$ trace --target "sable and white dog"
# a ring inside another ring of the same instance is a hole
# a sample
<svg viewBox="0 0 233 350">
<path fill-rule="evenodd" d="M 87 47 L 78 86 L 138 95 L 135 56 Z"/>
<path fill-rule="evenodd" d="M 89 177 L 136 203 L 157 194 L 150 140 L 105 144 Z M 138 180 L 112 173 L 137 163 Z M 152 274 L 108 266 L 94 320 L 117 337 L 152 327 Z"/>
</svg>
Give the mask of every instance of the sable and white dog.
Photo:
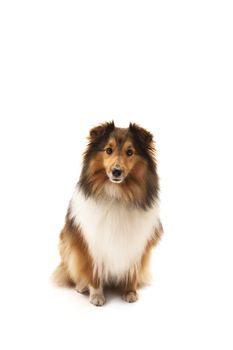
<svg viewBox="0 0 233 350">
<path fill-rule="evenodd" d="M 128 302 L 134 302 L 138 299 L 137 288 L 147 281 L 149 269 L 149 260 L 152 249 L 159 240 L 163 232 L 159 216 L 159 201 L 158 196 L 159 186 L 156 168 L 155 149 L 153 138 L 151 133 L 135 124 L 130 124 L 128 128 L 116 128 L 113 122 L 101 124 L 90 130 L 89 141 L 87 148 L 84 154 L 83 166 L 79 181 L 76 187 L 67 212 L 65 225 L 60 236 L 60 248 L 61 262 L 55 273 L 55 279 L 60 284 L 73 284 L 79 292 L 89 291 L 89 298 L 91 303 L 99 306 L 104 304 L 105 300 L 103 289 L 108 285 L 120 287 L 123 299 Z"/>
</svg>

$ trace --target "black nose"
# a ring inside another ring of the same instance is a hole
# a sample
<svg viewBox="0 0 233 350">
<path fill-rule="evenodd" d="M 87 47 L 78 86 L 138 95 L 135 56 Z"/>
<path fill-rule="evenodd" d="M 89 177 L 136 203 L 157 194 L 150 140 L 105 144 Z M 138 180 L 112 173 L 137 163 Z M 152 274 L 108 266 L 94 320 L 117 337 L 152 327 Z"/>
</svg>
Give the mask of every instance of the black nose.
<svg viewBox="0 0 233 350">
<path fill-rule="evenodd" d="M 122 173 L 122 171 L 120 169 L 116 168 L 115 167 L 112 171 L 112 175 L 117 178 L 118 177 L 120 177 Z"/>
</svg>

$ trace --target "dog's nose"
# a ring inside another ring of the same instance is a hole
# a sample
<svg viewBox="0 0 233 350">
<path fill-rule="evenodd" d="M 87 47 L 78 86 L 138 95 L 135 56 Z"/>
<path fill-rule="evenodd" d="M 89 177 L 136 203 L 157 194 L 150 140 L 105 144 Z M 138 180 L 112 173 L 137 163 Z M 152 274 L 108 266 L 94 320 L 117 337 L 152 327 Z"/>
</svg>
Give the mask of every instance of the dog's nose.
<svg viewBox="0 0 233 350">
<path fill-rule="evenodd" d="M 122 170 L 118 168 L 114 168 L 112 171 L 112 175 L 117 178 L 118 177 L 120 177 L 122 173 Z"/>
</svg>

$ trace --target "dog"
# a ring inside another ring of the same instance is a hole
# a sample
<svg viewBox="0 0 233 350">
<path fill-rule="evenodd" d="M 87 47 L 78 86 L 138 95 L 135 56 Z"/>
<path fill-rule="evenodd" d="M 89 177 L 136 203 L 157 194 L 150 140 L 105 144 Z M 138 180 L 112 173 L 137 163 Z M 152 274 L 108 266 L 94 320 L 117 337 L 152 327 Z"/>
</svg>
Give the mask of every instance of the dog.
<svg viewBox="0 0 233 350">
<path fill-rule="evenodd" d="M 77 291 L 81 293 L 88 291 L 90 302 L 98 307 L 105 303 L 104 286 L 115 286 L 121 291 L 122 297 L 127 303 L 135 302 L 138 298 L 137 289 L 148 282 L 149 272 L 149 264 L 152 248 L 160 241 L 163 231 L 159 215 L 159 179 L 157 173 L 155 144 L 151 133 L 133 122 L 126 128 L 115 127 L 114 121 L 101 124 L 91 129 L 88 139 L 89 141 L 83 157 L 83 165 L 79 181 L 76 186 L 68 208 L 64 227 L 61 232 L 59 245 L 61 258 L 61 262 L 54 274 L 54 278 L 59 285 L 74 285 Z"/>
</svg>

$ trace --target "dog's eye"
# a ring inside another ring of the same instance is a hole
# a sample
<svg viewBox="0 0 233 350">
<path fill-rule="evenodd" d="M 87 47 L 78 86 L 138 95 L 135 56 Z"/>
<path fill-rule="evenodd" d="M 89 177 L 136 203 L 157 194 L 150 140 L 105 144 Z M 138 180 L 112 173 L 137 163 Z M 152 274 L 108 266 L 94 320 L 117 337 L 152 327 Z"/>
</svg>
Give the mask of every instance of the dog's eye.
<svg viewBox="0 0 233 350">
<path fill-rule="evenodd" d="M 112 148 L 108 147 L 106 150 L 106 153 L 110 155 L 111 155 L 113 151 Z"/>
<path fill-rule="evenodd" d="M 129 156 L 129 157 L 133 155 L 133 151 L 130 149 L 126 151 L 127 156 Z"/>
</svg>

